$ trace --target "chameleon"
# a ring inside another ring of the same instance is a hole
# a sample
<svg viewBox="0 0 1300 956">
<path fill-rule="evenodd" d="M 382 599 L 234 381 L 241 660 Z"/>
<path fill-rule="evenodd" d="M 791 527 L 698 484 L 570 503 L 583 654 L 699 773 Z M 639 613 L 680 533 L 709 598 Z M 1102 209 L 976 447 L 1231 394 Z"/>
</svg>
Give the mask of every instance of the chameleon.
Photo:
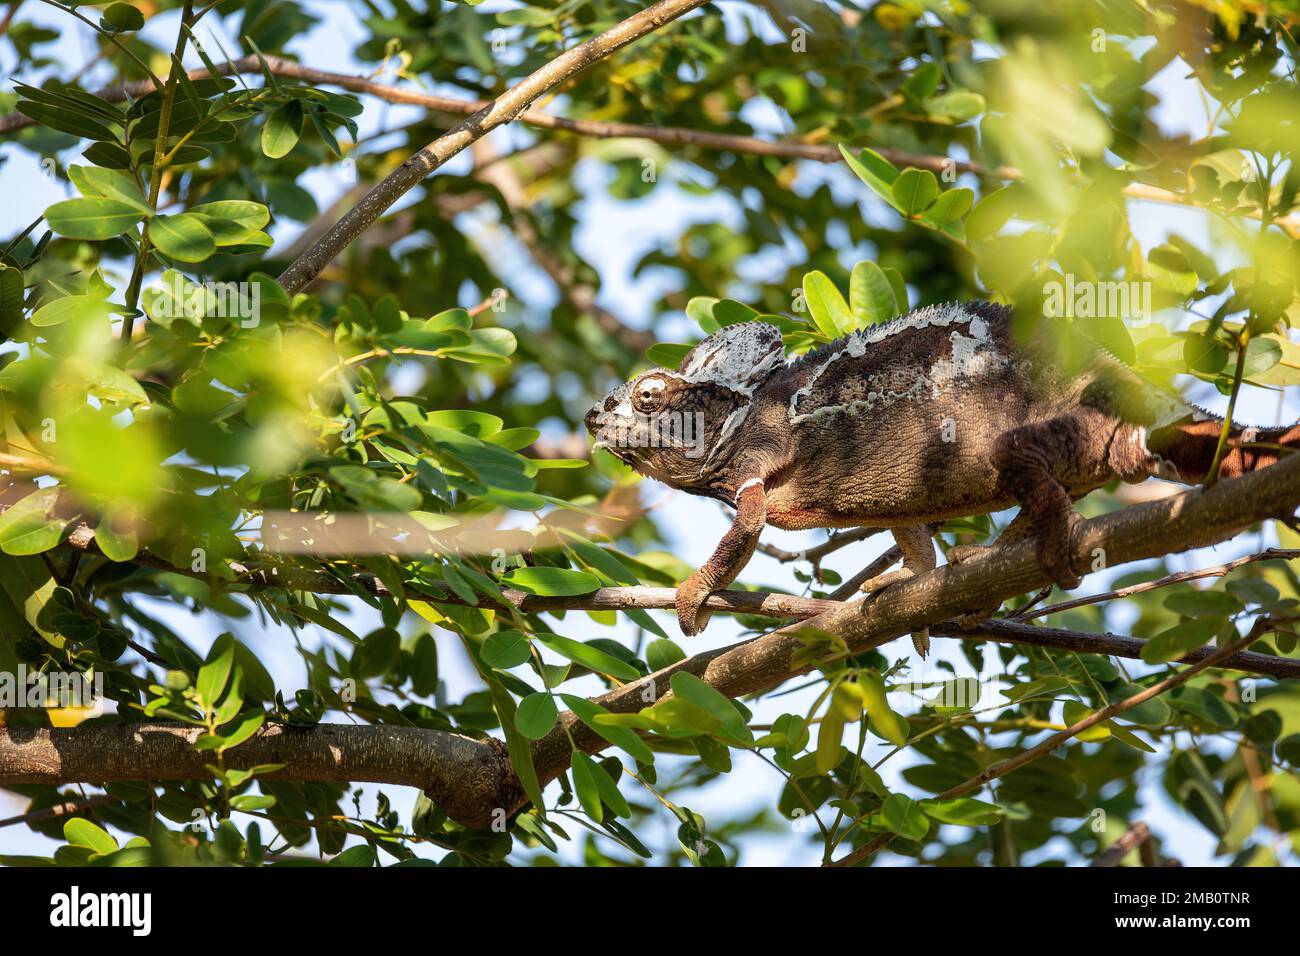
<svg viewBox="0 0 1300 956">
<path fill-rule="evenodd" d="M 1073 501 L 1117 479 L 1136 483 L 1154 476 L 1189 484 L 1204 481 L 1215 457 L 1224 420 L 1147 381 L 1104 349 L 1079 336 L 1064 355 L 1049 321 L 1027 337 L 1015 333 L 1009 306 L 977 301 L 926 306 L 787 360 L 779 328 L 758 321 L 725 326 L 688 351 L 675 371 L 656 367 L 614 388 L 584 418 L 596 444 L 647 476 L 691 494 L 714 498 L 735 509 L 733 522 L 706 563 L 678 586 L 675 601 L 680 628 L 687 636 L 700 632 L 709 617 L 702 607 L 710 594 L 730 584 L 752 557 L 765 524 L 786 530 L 859 527 L 890 530 L 903 559 L 901 567 L 864 581 L 862 591 L 876 592 L 936 567 L 933 533 L 944 520 L 1020 508 L 992 546 L 964 545 L 948 549 L 947 560 L 956 564 L 998 544 L 1036 536 L 1038 561 L 1057 586 L 1077 588 L 1082 577 L 1072 562 Z M 1247 428 L 1234 424 L 1217 472 L 1225 478 L 1275 463 L 1284 446 L 1300 447 L 1300 426 Z M 912 636 L 922 657 L 928 649 L 928 634 Z"/>
</svg>

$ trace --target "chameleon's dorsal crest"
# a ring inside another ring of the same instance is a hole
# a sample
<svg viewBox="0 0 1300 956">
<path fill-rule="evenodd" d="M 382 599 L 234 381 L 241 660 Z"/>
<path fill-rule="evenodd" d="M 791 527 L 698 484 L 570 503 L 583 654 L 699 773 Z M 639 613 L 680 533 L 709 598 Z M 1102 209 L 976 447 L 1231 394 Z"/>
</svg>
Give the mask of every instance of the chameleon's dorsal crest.
<svg viewBox="0 0 1300 956">
<path fill-rule="evenodd" d="M 695 346 L 682 360 L 677 372 L 689 383 L 712 382 L 747 395 L 784 359 L 781 333 L 775 326 L 757 322 L 748 322 L 725 327 Z"/>
</svg>

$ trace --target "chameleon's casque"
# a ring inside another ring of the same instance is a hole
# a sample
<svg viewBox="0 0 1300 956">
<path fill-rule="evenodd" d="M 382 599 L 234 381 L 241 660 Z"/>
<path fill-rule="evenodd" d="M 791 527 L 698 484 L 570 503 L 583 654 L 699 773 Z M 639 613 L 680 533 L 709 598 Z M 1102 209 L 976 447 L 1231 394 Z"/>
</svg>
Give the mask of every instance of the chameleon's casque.
<svg viewBox="0 0 1300 956">
<path fill-rule="evenodd" d="M 863 590 L 875 590 L 936 566 L 932 537 L 935 522 L 1022 505 L 1002 539 L 1037 535 L 1042 565 L 1062 588 L 1076 586 L 1080 578 L 1069 562 L 1072 500 L 1117 478 L 1136 482 L 1153 475 L 1186 482 L 1201 481 L 1212 463 L 1222 421 L 1145 381 L 1104 351 L 1077 339 L 1063 347 L 1049 328 L 1022 342 L 1013 336 L 1010 308 L 976 301 L 926 307 L 787 361 L 777 328 L 753 322 L 726 327 L 695 347 L 676 370 L 656 369 L 618 387 L 588 413 L 586 422 L 599 444 L 639 471 L 690 493 L 711 496 L 737 507 L 736 519 L 710 560 L 678 589 L 677 610 L 684 633 L 695 633 L 707 620 L 700 610 L 709 593 L 730 583 L 751 557 L 765 523 L 788 529 L 859 526 L 889 528 L 905 558 L 903 568 L 864 583 Z M 1300 427 L 1247 430 L 1233 426 L 1231 448 L 1219 467 L 1222 476 L 1234 475 L 1276 462 L 1279 452 L 1245 444 L 1300 445 Z"/>
</svg>

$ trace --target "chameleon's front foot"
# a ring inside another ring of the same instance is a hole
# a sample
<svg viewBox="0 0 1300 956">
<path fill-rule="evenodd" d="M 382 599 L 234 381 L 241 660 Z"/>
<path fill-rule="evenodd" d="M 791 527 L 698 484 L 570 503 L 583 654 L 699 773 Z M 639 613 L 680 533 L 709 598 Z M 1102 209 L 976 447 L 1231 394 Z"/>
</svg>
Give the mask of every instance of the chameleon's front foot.
<svg viewBox="0 0 1300 956">
<path fill-rule="evenodd" d="M 697 569 L 677 587 L 675 602 L 680 628 L 684 635 L 692 636 L 702 631 L 706 627 L 712 612 L 703 609 L 704 604 L 713 591 Z"/>
</svg>

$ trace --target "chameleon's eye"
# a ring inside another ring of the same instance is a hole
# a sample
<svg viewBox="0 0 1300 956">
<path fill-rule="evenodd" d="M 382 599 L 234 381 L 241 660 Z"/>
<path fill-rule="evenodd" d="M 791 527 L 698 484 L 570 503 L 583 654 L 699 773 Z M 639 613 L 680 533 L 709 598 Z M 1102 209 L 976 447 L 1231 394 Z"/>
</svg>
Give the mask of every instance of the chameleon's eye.
<svg viewBox="0 0 1300 956">
<path fill-rule="evenodd" d="M 647 377 L 639 382 L 635 387 L 632 397 L 632 404 L 637 411 L 644 413 L 651 413 L 658 409 L 663 401 L 667 384 L 661 378 Z"/>
</svg>

